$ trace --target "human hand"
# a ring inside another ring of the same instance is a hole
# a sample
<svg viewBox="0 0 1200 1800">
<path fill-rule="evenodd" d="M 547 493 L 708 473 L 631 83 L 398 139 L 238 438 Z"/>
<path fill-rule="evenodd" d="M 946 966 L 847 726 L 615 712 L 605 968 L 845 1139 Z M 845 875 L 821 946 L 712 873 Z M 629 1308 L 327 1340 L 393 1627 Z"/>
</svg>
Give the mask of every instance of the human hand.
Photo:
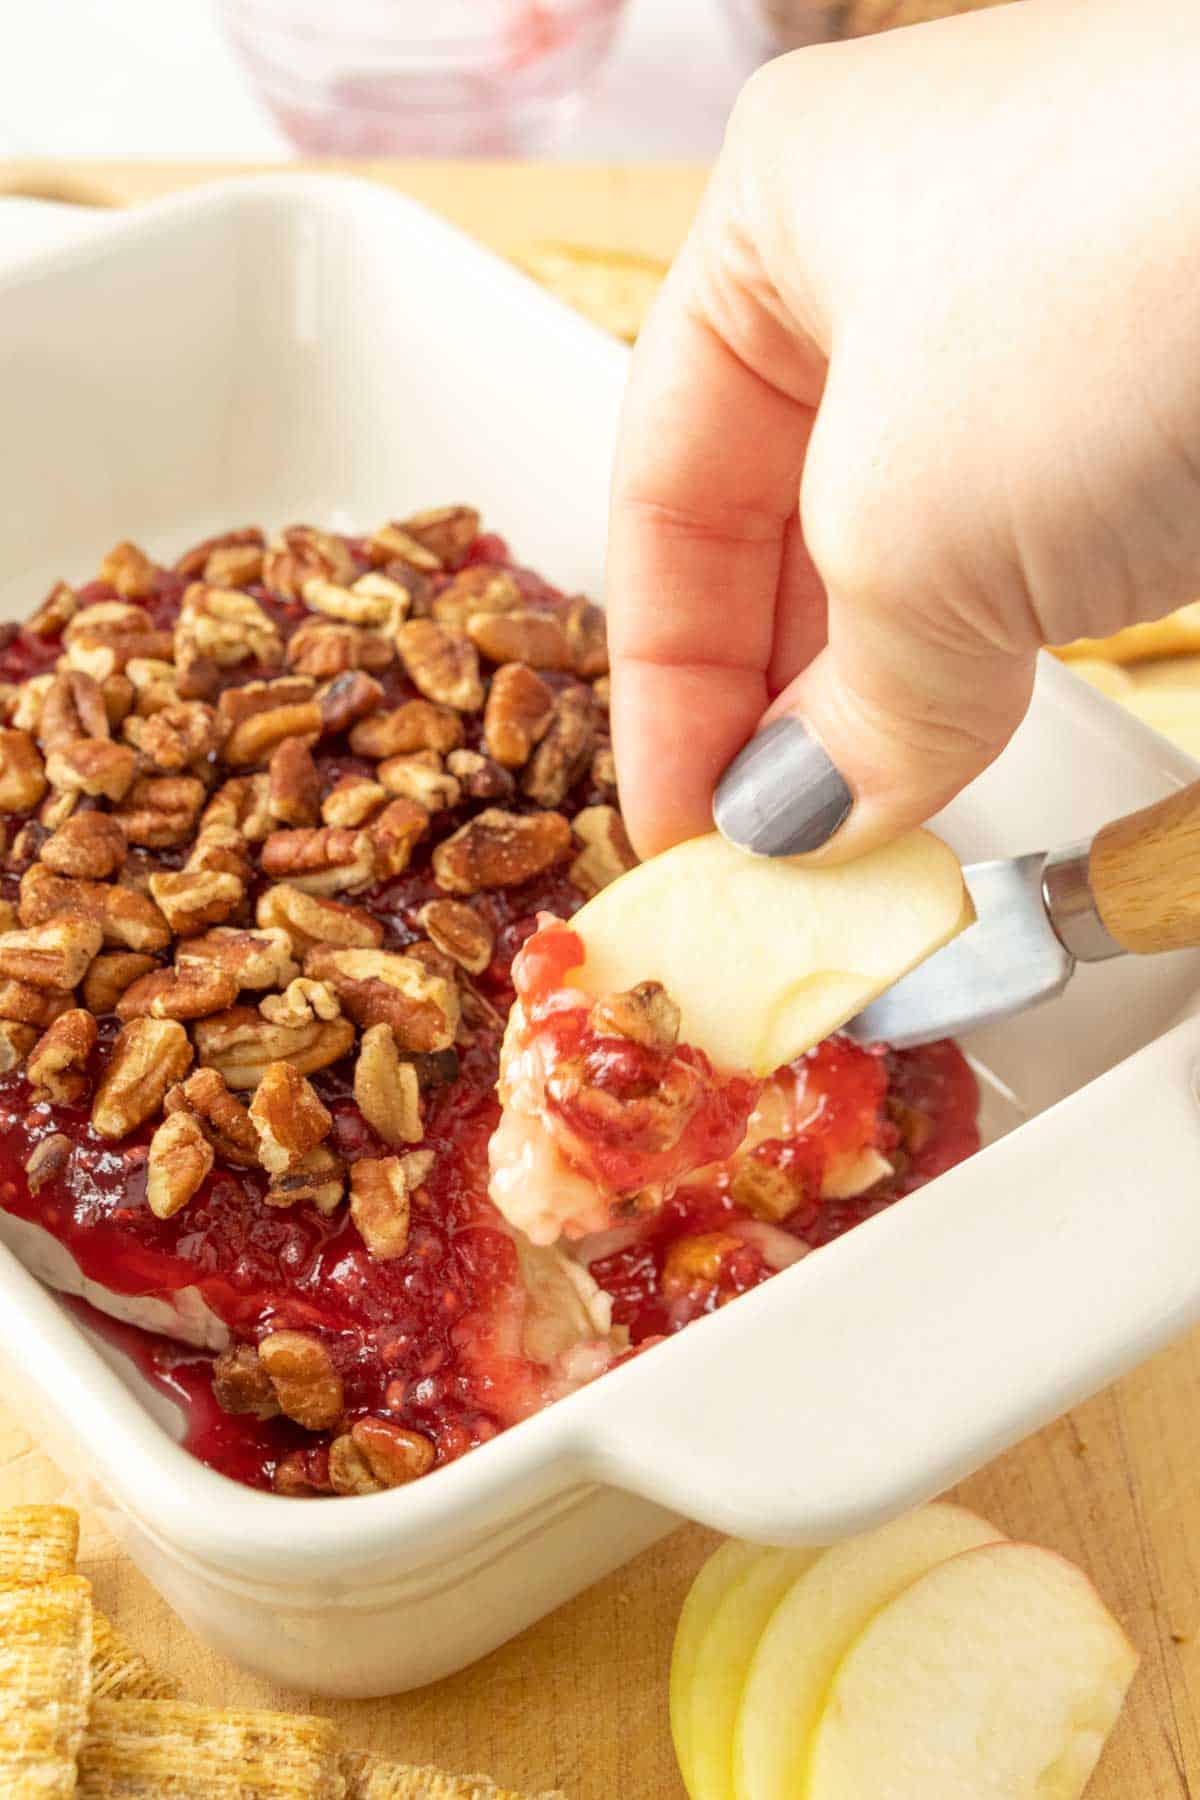
<svg viewBox="0 0 1200 1800">
<path fill-rule="evenodd" d="M 1023 4 L 782 58 L 761 70 L 742 93 L 702 211 L 636 349 L 615 478 L 609 569 L 614 734 L 624 811 L 642 855 L 710 828 L 718 780 L 717 822 L 734 841 L 758 852 L 847 858 L 931 815 L 1000 752 L 1028 706 L 1038 646 L 1160 615 L 1200 593 L 1200 17 L 1191 0 L 1023 0 Z"/>
</svg>

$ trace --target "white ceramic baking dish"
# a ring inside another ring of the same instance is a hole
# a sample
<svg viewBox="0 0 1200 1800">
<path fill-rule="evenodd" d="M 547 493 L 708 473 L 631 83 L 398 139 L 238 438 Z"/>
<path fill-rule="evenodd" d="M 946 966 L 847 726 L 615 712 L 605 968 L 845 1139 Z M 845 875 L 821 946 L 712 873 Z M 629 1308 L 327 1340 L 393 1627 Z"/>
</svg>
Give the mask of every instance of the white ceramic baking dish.
<svg viewBox="0 0 1200 1800">
<path fill-rule="evenodd" d="M 1200 1315 L 1200 959 L 1191 954 L 1082 971 L 1065 998 L 972 1046 L 1030 1116 L 976 1159 L 708 1320 L 413 1487 L 370 1498 L 302 1504 L 241 1489 L 193 1461 L 172 1440 L 170 1411 L 112 1351 L 0 1249 L 0 1351 L 16 1368 L 30 1423 L 190 1626 L 235 1658 L 299 1690 L 363 1696 L 425 1682 L 481 1655 L 688 1516 L 764 1541 L 830 1540 L 924 1499 L 1104 1383 Z M 406 201 L 352 182 L 281 177 L 224 186 L 129 214 L 79 220 L 0 204 L 0 611 L 18 617 L 57 576 L 83 577 L 112 540 L 129 534 L 165 554 L 212 527 L 249 519 L 359 524 L 427 503 L 470 498 L 529 560 L 566 584 L 598 588 L 608 473 L 625 353 L 468 242 Z M 1051 664 L 1012 749 L 945 818 L 946 833 L 968 857 L 1065 843 L 1194 774 L 1190 760 Z"/>
</svg>

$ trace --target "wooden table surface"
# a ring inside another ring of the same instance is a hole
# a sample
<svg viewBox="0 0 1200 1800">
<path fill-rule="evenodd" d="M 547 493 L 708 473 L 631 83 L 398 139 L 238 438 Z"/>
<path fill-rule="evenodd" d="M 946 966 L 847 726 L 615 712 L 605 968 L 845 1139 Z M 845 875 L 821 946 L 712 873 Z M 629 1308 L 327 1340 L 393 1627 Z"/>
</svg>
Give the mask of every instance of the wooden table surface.
<svg viewBox="0 0 1200 1800">
<path fill-rule="evenodd" d="M 1156 1800 L 1200 1794 L 1200 1337 L 1196 1333 L 975 1476 L 958 1494 L 1009 1533 L 1057 1549 L 1087 1569 L 1143 1654 L 1143 1669 L 1090 1793 L 1090 1800 Z M 667 1731 L 666 1674 L 674 1623 L 689 1580 L 716 1538 L 689 1526 L 473 1668 L 422 1692 L 387 1700 L 312 1705 L 340 1720 L 350 1740 L 383 1752 L 459 1770 L 483 1769 L 520 1788 L 560 1784 L 573 1800 L 677 1800 L 682 1793 Z M 702 185 L 702 171 L 683 168 L 374 164 L 367 171 L 425 200 L 503 251 L 546 238 L 669 255 L 678 243 Z M 187 1696 L 211 1704 L 236 1703 L 306 1709 L 311 1703 L 250 1677 L 194 1640 L 94 1520 L 85 1517 L 83 1568 L 95 1581 L 99 1602 L 147 1656 L 179 1679 Z M 211 166 L 0 164 L 0 191 L 35 191 L 117 205 L 213 177 Z M 0 1504 L 61 1495 L 60 1474 L 4 1411 L 0 1376 Z"/>
</svg>

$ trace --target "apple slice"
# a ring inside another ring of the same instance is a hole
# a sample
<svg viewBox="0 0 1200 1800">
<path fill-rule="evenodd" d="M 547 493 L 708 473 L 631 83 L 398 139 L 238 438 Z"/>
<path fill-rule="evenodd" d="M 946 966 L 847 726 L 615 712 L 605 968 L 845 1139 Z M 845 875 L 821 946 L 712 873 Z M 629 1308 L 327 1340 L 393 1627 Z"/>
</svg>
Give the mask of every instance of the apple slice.
<svg viewBox="0 0 1200 1800">
<path fill-rule="evenodd" d="M 812 1800 L 929 1800 L 934 1796 L 969 1796 L 976 1800 L 1080 1800 L 1138 1665 L 1138 1655 L 1085 1576 L 1063 1558 L 1029 1544 L 1003 1543 L 969 1551 L 931 1570 L 873 1619 L 846 1656 L 836 1674 L 814 1738 L 807 1785 L 794 1790 Z"/>
<path fill-rule="evenodd" d="M 738 1800 L 794 1800 L 801 1792 L 811 1741 L 831 1680 L 842 1658 L 876 1612 L 934 1566 L 965 1551 L 1003 1539 L 1003 1533 L 966 1509 L 939 1501 L 825 1551 L 781 1600 L 763 1633 L 746 1678 L 736 1727 L 734 1751 L 735 1789 Z M 855 1800 L 879 1800 L 868 1787 Z"/>
<path fill-rule="evenodd" d="M 958 862 L 945 843 L 919 830 L 842 867 L 816 868 L 788 859 L 757 859 L 735 849 L 716 833 L 690 840 L 638 866 L 593 897 L 571 921 L 586 946 L 586 960 L 569 981 L 596 996 L 623 992 L 646 980 L 658 980 L 681 1009 L 680 1041 L 703 1049 L 718 1069 L 769 1074 L 837 1029 L 873 998 L 956 934 L 974 916 Z"/>
<path fill-rule="evenodd" d="M 670 1723 L 677 1760 L 686 1785 L 691 1793 L 691 1696 L 694 1674 L 707 1633 L 726 1596 L 759 1562 L 773 1553 L 763 1547 L 732 1539 L 722 1544 L 706 1561 L 695 1578 L 684 1601 L 674 1636 L 670 1674 Z"/>
</svg>

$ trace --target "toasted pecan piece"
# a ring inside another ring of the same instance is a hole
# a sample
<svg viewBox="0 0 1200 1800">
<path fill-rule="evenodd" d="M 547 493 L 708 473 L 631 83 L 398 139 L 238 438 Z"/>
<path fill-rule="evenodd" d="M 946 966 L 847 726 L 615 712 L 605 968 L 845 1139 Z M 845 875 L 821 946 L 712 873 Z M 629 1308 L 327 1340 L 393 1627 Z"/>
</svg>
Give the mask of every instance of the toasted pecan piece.
<svg viewBox="0 0 1200 1800">
<path fill-rule="evenodd" d="M 429 749 L 443 754 L 462 745 L 464 738 L 462 719 L 453 710 L 428 700 L 411 700 L 389 712 L 376 713 L 354 726 L 350 734 L 350 747 L 355 754 L 377 759 Z"/>
<path fill-rule="evenodd" d="M 394 639 L 380 631 L 324 619 L 312 619 L 304 622 L 288 641 L 287 664 L 298 673 L 322 680 L 328 680 L 346 671 L 359 670 L 377 674 L 395 659 Z"/>
<path fill-rule="evenodd" d="M 364 1029 L 380 1023 L 390 1025 L 400 1049 L 421 1053 L 446 1049 L 453 1044 L 461 1011 L 456 983 L 434 972 L 415 956 L 373 949 L 336 950 L 320 945 L 306 954 L 305 973 L 328 983 L 337 994 L 345 1013 Z"/>
<path fill-rule="evenodd" d="M 438 622 L 446 625 L 463 626 L 468 618 L 486 613 L 500 613 L 523 608 L 524 601 L 520 588 L 510 571 L 485 564 L 475 564 L 461 571 L 454 579 L 433 601 L 432 615 Z"/>
<path fill-rule="evenodd" d="M 619 1036 L 654 1050 L 670 1050 L 677 1043 L 681 1016 L 679 1007 L 659 982 L 646 981 L 625 992 L 607 995 L 595 1002 L 589 1013 L 589 1024 L 601 1036 Z"/>
<path fill-rule="evenodd" d="M 264 559 L 262 578 L 264 585 L 290 599 L 302 599 L 305 585 L 313 579 L 345 585 L 354 579 L 358 566 L 344 538 L 304 525 L 285 528 L 271 544 Z"/>
<path fill-rule="evenodd" d="M 196 820 L 205 799 L 204 783 L 194 776 L 175 775 L 159 777 L 143 777 L 136 780 L 116 813 L 129 843 L 139 847 L 157 849 L 178 847 L 188 842 L 193 834 Z"/>
<path fill-rule="evenodd" d="M 409 863 L 413 849 L 428 831 L 430 815 L 423 805 L 412 799 L 398 795 L 374 817 L 366 831 L 373 849 L 376 880 L 402 873 Z"/>
<path fill-rule="evenodd" d="M 272 752 L 268 768 L 268 795 L 267 804 L 273 820 L 285 825 L 296 827 L 314 826 L 319 816 L 322 791 L 322 782 L 307 742 L 300 738 L 286 738 Z"/>
<path fill-rule="evenodd" d="M 137 758 L 133 747 L 113 743 L 107 739 L 78 739 L 50 752 L 45 765 L 46 776 L 52 787 L 61 791 L 105 798 L 115 802 L 122 800 L 133 783 L 137 767 Z"/>
<path fill-rule="evenodd" d="M 523 815 L 488 807 L 433 850 L 432 863 L 438 886 L 448 893 L 466 895 L 490 888 L 504 888 L 519 885 L 563 859 L 571 851 L 571 826 L 562 814 L 552 811 Z"/>
<path fill-rule="evenodd" d="M 379 781 L 390 794 L 412 800 L 430 814 L 453 808 L 458 804 L 461 796 L 460 784 L 455 777 L 447 772 L 436 752 L 425 751 L 389 758 L 380 763 L 376 771 Z"/>
<path fill-rule="evenodd" d="M 147 1203 L 156 1217 L 164 1219 L 174 1216 L 198 1191 L 214 1165 L 213 1148 L 197 1120 L 188 1112 L 178 1111 L 166 1115 L 152 1137 L 147 1158 Z"/>
<path fill-rule="evenodd" d="M 572 828 L 584 847 L 571 863 L 569 872 L 572 883 L 585 895 L 591 896 L 637 864 L 638 859 L 632 847 L 619 811 L 613 806 L 599 805 L 582 809 L 572 819 Z"/>
<path fill-rule="evenodd" d="M 164 1100 L 164 1110 L 168 1115 L 185 1111 L 197 1120 L 214 1149 L 223 1161 L 241 1167 L 256 1167 L 258 1162 L 258 1136 L 247 1109 L 231 1092 L 224 1078 L 215 1068 L 199 1068 L 184 1081 L 169 1089 Z"/>
<path fill-rule="evenodd" d="M 269 776 L 264 773 L 231 778 L 222 784 L 206 806 L 200 820 L 200 836 L 220 830 L 237 834 L 247 843 L 262 842 L 274 828 L 275 822 L 269 810 Z"/>
<path fill-rule="evenodd" d="M 0 734 L 0 813 L 17 813 L 29 811 L 39 803 L 46 792 L 47 780 L 42 758 L 31 735 L 27 731 L 16 729 L 1 729 Z"/>
<path fill-rule="evenodd" d="M 466 635 L 455 627 L 442 625 L 431 619 L 413 619 L 403 625 L 397 635 L 397 647 L 406 672 L 422 694 L 432 702 L 448 706 L 459 712 L 474 712 L 483 705 L 484 695 L 476 650 Z"/>
<path fill-rule="evenodd" d="M 468 636 L 482 656 L 497 664 L 521 663 L 532 669 L 569 670 L 574 666 L 572 649 L 563 625 L 554 613 L 526 609 L 501 613 L 487 612 L 469 615 L 465 628 Z"/>
<path fill-rule="evenodd" d="M 434 573 L 441 568 L 441 559 L 435 551 L 400 524 L 389 521 L 372 534 L 367 541 L 368 552 L 374 564 L 398 563 L 419 571 Z"/>
<path fill-rule="evenodd" d="M 0 1074 L 7 1074 L 22 1064 L 39 1037 L 37 1027 L 0 1017 Z"/>
<path fill-rule="evenodd" d="M 263 846 L 261 864 L 264 874 L 286 880 L 288 884 L 309 894 L 326 895 L 367 886 L 376 876 L 376 855 L 372 839 L 366 832 L 322 827 L 315 829 L 273 831 Z"/>
<path fill-rule="evenodd" d="M 448 899 L 435 899 L 425 903 L 418 912 L 419 922 L 435 946 L 471 973 L 480 974 L 490 963 L 494 954 L 495 934 L 489 922 L 467 903 Z"/>
<path fill-rule="evenodd" d="M 380 783 L 364 776 L 346 775 L 338 780 L 325 796 L 320 807 L 321 821 L 330 826 L 345 829 L 354 829 L 366 823 L 381 810 L 388 797 L 388 790 Z"/>
<path fill-rule="evenodd" d="M 127 849 L 125 835 L 119 821 L 106 813 L 91 811 L 77 814 L 66 820 L 41 847 L 39 859 L 57 874 L 99 880 L 115 874 L 124 863 Z"/>
<path fill-rule="evenodd" d="M 383 925 L 362 907 L 305 892 L 293 884 L 279 883 L 266 890 L 257 901 L 256 918 L 260 928 L 285 932 L 295 955 L 302 956 L 317 943 L 344 948 L 371 948 L 382 944 Z M 283 982 L 274 982 L 268 985 L 279 986 Z"/>
<path fill-rule="evenodd" d="M 259 1357 L 272 1383 L 282 1412 L 308 1430 L 326 1430 L 338 1422 L 343 1408 L 343 1385 L 325 1345 L 312 1334 L 291 1330 L 268 1333 L 258 1344 Z"/>
<path fill-rule="evenodd" d="M 203 576 L 209 559 L 214 551 L 230 548 L 255 549 L 261 552 L 265 547 L 265 534 L 258 526 L 250 526 L 242 528 L 234 528 L 207 538 L 192 546 L 178 557 L 174 565 L 176 572 L 193 579 Z"/>
<path fill-rule="evenodd" d="M 479 536 L 480 514 L 475 508 L 458 503 L 419 511 L 400 522 L 400 529 L 435 556 L 442 567 L 455 570 L 466 557 Z"/>
<path fill-rule="evenodd" d="M 267 667 L 277 664 L 283 657 L 279 635 L 271 619 L 251 596 L 232 589 L 222 589 L 195 582 L 186 590 L 178 619 L 173 647 L 177 663 L 183 650 L 192 651 L 224 668 L 251 660 Z"/>
<path fill-rule="evenodd" d="M 274 1025 L 264 1020 L 257 1009 L 242 1006 L 197 1022 L 193 1028 L 197 1059 L 203 1065 L 217 1069 L 233 1089 L 255 1088 L 271 1062 L 288 1061 L 302 1074 L 310 1074 L 341 1059 L 351 1049 L 355 1030 L 349 1019 L 315 1020 L 304 1026 L 289 1027 Z"/>
<path fill-rule="evenodd" d="M 44 1185 L 63 1178 L 69 1165 L 73 1149 L 72 1141 L 62 1133 L 55 1132 L 40 1140 L 34 1145 L 24 1165 L 24 1171 L 27 1185 L 31 1194 L 37 1194 Z"/>
<path fill-rule="evenodd" d="M 449 753 L 446 758 L 446 767 L 459 783 L 464 796 L 470 799 L 505 802 L 512 798 L 517 788 L 513 774 L 490 756 L 471 750 L 459 749 Z"/>
<path fill-rule="evenodd" d="M 171 931 L 158 907 L 148 897 L 130 889 L 104 883 L 62 877 L 40 864 L 34 864 L 21 876 L 19 910 L 22 925 L 33 927 L 61 915 L 76 919 L 89 919 L 101 924 L 104 943 L 144 951 L 162 950 L 171 940 Z"/>
<path fill-rule="evenodd" d="M 362 1033 L 354 1078 L 354 1099 L 368 1124 L 384 1142 L 390 1144 L 419 1143 L 424 1134 L 420 1110 L 418 1076 L 412 1062 L 400 1058 L 391 1025 L 380 1023 L 369 1027 Z"/>
<path fill-rule="evenodd" d="M 85 1004 L 92 1013 L 99 1016 L 115 1011 L 122 996 L 134 983 L 158 968 L 155 958 L 147 954 L 130 951 L 100 952 L 91 964 L 83 981 L 83 997 Z"/>
<path fill-rule="evenodd" d="M 167 1089 L 184 1075 L 192 1060 L 192 1049 L 183 1026 L 175 1020 L 138 1018 L 121 1028 L 100 1081 L 92 1108 L 92 1127 L 103 1137 L 119 1140 L 160 1110 Z"/>
<path fill-rule="evenodd" d="M 267 994 L 260 1003 L 260 1012 L 269 1023 L 287 1026 L 303 1025 L 318 1019 L 327 1020 L 339 1017 L 342 1007 L 336 993 L 327 983 L 307 977 L 298 977 L 289 983 L 284 993 Z"/>
<path fill-rule="evenodd" d="M 522 768 L 549 727 L 554 714 L 554 693 L 537 673 L 520 662 L 511 662 L 496 671 L 490 687 L 484 715 L 483 740 L 485 749 L 496 762 L 508 770 Z"/>
<path fill-rule="evenodd" d="M 533 754 L 521 782 L 523 791 L 545 808 L 558 807 L 588 767 L 595 739 L 595 716 L 591 693 L 586 687 L 576 686 L 560 692 L 555 699 L 553 716 L 548 729 Z"/>
<path fill-rule="evenodd" d="M 219 1354 L 213 1363 L 212 1386 L 214 1399 L 225 1412 L 237 1415 L 249 1415 L 264 1420 L 276 1417 L 280 1410 L 273 1385 L 255 1346 L 241 1342 Z"/>
<path fill-rule="evenodd" d="M 13 979 L 0 979 L 0 1019 L 45 1030 L 53 1021 L 71 1006 L 71 994 L 57 989 L 40 987 Z"/>
<path fill-rule="evenodd" d="M 124 736 L 148 761 L 165 774 L 177 773 L 206 762 L 220 747 L 224 733 L 217 714 L 212 707 L 199 700 L 176 700 L 161 706 L 149 717 L 132 717 L 126 720 L 123 728 Z"/>
<path fill-rule="evenodd" d="M 263 1168 L 276 1175 L 291 1169 L 326 1137 L 332 1125 L 332 1117 L 304 1076 L 289 1062 L 273 1062 L 266 1068 L 256 1088 L 249 1112 L 259 1136 L 259 1158 Z"/>
<path fill-rule="evenodd" d="M 284 986 L 299 973 L 298 964 L 294 961 L 289 937 L 283 930 L 268 926 L 253 930 L 222 926 L 181 943 L 176 950 L 175 961 L 180 968 L 193 964 L 213 965 L 235 980 L 239 988 L 259 990 Z"/>
<path fill-rule="evenodd" d="M 150 892 L 174 933 L 183 937 L 199 933 L 222 922 L 238 909 L 245 895 L 245 884 L 233 874 L 203 870 L 199 872 L 161 872 L 152 874 L 149 879 Z"/>
<path fill-rule="evenodd" d="M 26 633 L 35 637 L 46 639 L 59 636 L 79 608 L 78 594 L 66 582 L 58 581 L 52 587 L 38 608 L 26 622 L 23 629 Z"/>
<path fill-rule="evenodd" d="M 300 1159 L 292 1169 L 273 1175 L 263 1201 L 269 1205 L 284 1209 L 299 1204 L 309 1204 L 324 1215 L 330 1215 L 343 1200 L 345 1188 L 345 1170 L 341 1159 L 325 1145 L 319 1145 Z"/>
<path fill-rule="evenodd" d="M 315 739 L 324 728 L 320 705 L 314 697 L 284 703 L 249 715 L 233 726 L 223 747 L 222 758 L 230 767 L 247 766 L 265 761 L 282 741 L 289 738 Z"/>
<path fill-rule="evenodd" d="M 348 671 L 335 677 L 319 691 L 318 698 L 324 733 L 333 734 L 345 732 L 357 723 L 378 711 L 383 699 L 383 688 L 376 680 L 360 671 Z"/>
<path fill-rule="evenodd" d="M 74 1008 L 63 1013 L 48 1027 L 29 1054 L 26 1067 L 27 1077 L 36 1096 L 60 1105 L 76 1104 L 87 1090 L 87 1063 L 98 1038 L 94 1015 L 84 1009 Z"/>
<path fill-rule="evenodd" d="M 568 602 L 563 618 L 565 630 L 571 647 L 575 672 L 581 679 L 590 680 L 607 677 L 609 670 L 609 660 L 605 614 L 602 609 L 581 595 Z"/>
<path fill-rule="evenodd" d="M 112 587 L 126 599 L 146 598 L 153 594 L 155 587 L 156 566 L 140 547 L 126 539 L 113 547 L 101 561 L 98 579 Z"/>
<path fill-rule="evenodd" d="M 115 1008 L 118 1017 L 124 1020 L 139 1017 L 170 1018 L 187 1021 L 208 1016 L 227 1009 L 236 1001 L 239 991 L 239 981 L 214 962 L 191 961 L 172 968 L 156 969 L 134 980 L 119 998 Z"/>
<path fill-rule="evenodd" d="M 103 928 L 94 920 L 82 917 L 51 917 L 40 925 L 0 933 L 0 978 L 26 983 L 34 987 L 64 990 L 73 989 L 84 977 L 103 940 Z"/>
<path fill-rule="evenodd" d="M 37 735 L 44 751 L 48 753 L 83 738 L 107 739 L 111 731 L 102 685 L 91 676 L 79 670 L 65 669 L 56 673 L 45 690 L 37 722 Z"/>
<path fill-rule="evenodd" d="M 371 1255 L 378 1260 L 392 1260 L 404 1254 L 408 1243 L 410 1213 L 409 1188 L 402 1159 L 398 1155 L 382 1158 L 360 1158 L 350 1168 L 350 1212 Z"/>
</svg>

